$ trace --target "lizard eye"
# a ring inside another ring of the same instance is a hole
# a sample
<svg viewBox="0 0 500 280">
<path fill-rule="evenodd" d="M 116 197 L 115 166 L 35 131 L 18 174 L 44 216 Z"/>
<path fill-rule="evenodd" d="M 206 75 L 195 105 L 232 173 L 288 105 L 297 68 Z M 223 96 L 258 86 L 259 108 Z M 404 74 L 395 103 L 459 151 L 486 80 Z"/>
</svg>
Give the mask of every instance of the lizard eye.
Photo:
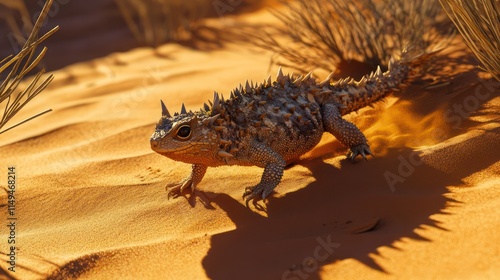
<svg viewBox="0 0 500 280">
<path fill-rule="evenodd" d="M 176 134 L 179 139 L 182 140 L 187 140 L 191 135 L 191 129 L 189 125 L 181 125 L 183 126 L 179 127 Z"/>
</svg>

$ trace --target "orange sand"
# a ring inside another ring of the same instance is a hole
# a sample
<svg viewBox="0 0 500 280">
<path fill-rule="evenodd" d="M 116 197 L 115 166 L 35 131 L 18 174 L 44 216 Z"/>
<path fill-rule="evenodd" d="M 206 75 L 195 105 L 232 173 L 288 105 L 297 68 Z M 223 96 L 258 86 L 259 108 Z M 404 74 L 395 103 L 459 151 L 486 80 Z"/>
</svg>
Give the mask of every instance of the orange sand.
<svg viewBox="0 0 500 280">
<path fill-rule="evenodd" d="M 500 204 L 499 83 L 482 81 L 478 78 L 487 76 L 469 64 L 475 61 L 457 36 L 451 45 L 436 56 L 436 62 L 451 84 L 426 90 L 428 84 L 412 85 L 407 91 L 347 117 L 358 125 L 368 138 L 376 157 L 352 164 L 343 156 L 346 151 L 331 135 L 325 135 L 319 146 L 285 171 L 283 180 L 267 203 L 267 213 L 246 209 L 241 197 L 244 188 L 257 183 L 263 170 L 255 167 L 230 167 L 210 168 L 200 186 L 197 198 L 167 200 L 166 183 L 178 181 L 189 173 L 189 165 L 173 161 L 152 152 L 149 146 L 149 138 L 160 115 L 160 98 L 165 101 L 171 112 L 179 110 L 183 101 L 188 109 L 196 110 L 217 91 L 227 95 L 232 88 L 248 79 L 260 81 L 267 77 L 270 53 L 254 53 L 236 43 L 210 52 L 167 43 L 157 49 L 139 48 L 71 65 L 53 72 L 56 81 L 12 121 L 13 123 L 50 107 L 54 111 L 0 136 L 0 186 L 6 187 L 7 166 L 15 166 L 17 173 L 16 205 L 18 258 L 15 277 L 22 279 L 304 279 L 427 279 L 497 279 L 500 274 Z M 271 19 L 264 9 L 232 19 L 259 22 Z M 6 226 L 0 232 L 0 251 L 8 253 Z M 7 210 L 4 205 L 0 210 L 3 224 Z M 0 267 L 7 269 L 6 256 L 2 256 Z M 65 41 L 56 34 L 51 40 L 61 43 Z M 120 44 L 111 36 L 107 44 Z M 90 36 L 78 38 L 83 45 Z M 59 23 L 64 28 L 64 18 Z"/>
</svg>

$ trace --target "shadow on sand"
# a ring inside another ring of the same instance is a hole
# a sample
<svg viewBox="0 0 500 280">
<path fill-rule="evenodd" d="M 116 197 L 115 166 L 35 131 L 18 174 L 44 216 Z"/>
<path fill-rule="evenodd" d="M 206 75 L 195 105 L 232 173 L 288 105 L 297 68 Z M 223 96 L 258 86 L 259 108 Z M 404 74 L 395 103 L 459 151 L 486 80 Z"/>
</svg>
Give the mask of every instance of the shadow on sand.
<svg viewBox="0 0 500 280">
<path fill-rule="evenodd" d="M 211 242 L 211 248 L 202 263 L 210 279 L 283 279 L 318 279 L 321 267 L 344 259 L 353 258 L 379 271 L 385 271 L 369 255 L 376 254 L 379 247 L 390 246 L 404 237 L 420 240 L 426 240 L 414 232 L 424 225 L 439 227 L 429 216 L 443 212 L 451 201 L 443 196 L 447 191 L 446 186 L 461 184 L 460 180 L 447 175 L 423 164 L 415 168 L 414 173 L 392 191 L 383 175 L 389 166 L 397 173 L 399 163 L 398 155 L 410 155 L 412 150 L 406 149 L 401 151 L 393 150 L 384 158 L 371 159 L 369 163 L 352 164 L 345 159 L 340 170 L 317 159 L 309 162 L 305 165 L 313 174 L 316 181 L 299 190 L 278 199 L 270 198 L 267 207 L 267 218 L 248 210 L 241 204 L 225 194 L 216 195 L 213 202 L 225 210 L 237 227 L 234 231 L 213 235 Z M 367 231 L 359 234 L 353 233 L 355 229 L 371 223 L 374 219 L 378 219 L 378 224 Z M 374 177 L 363 174 L 378 174 Z"/>
<path fill-rule="evenodd" d="M 310 169 L 315 181 L 303 188 L 279 198 L 270 197 L 267 206 L 267 218 L 244 207 L 240 202 L 225 194 L 206 193 L 213 202 L 225 211 L 236 226 L 235 230 L 211 236 L 211 247 L 202 263 L 210 279 L 320 279 L 319 272 L 323 266 L 347 259 L 354 259 L 377 271 L 389 273 L 376 261 L 379 247 L 388 247 L 399 249 L 394 245 L 403 238 L 431 242 L 417 233 L 430 227 L 448 230 L 429 217 L 436 214 L 446 214 L 452 207 L 460 207 L 460 203 L 445 196 L 448 186 L 464 186 L 463 178 L 482 170 L 495 163 L 499 158 L 491 155 L 492 147 L 497 147 L 500 129 L 493 128 L 476 137 L 469 137 L 465 140 L 454 142 L 427 155 L 421 155 L 409 148 L 389 149 L 384 157 L 370 158 L 367 163 L 359 160 L 354 164 L 342 159 L 340 169 L 317 159 L 299 163 Z M 432 103 L 433 95 L 427 94 L 418 98 L 414 108 L 417 114 L 429 110 L 419 105 Z M 460 135 L 479 123 L 464 118 L 460 128 L 452 131 L 450 137 Z M 466 92 L 455 95 L 446 101 L 451 106 L 474 93 L 474 86 Z M 395 183 L 389 183 L 387 176 L 389 172 L 402 178 Z M 284 185 L 288 184 L 285 171 Z M 482 100 L 480 108 L 488 101 Z M 476 110 L 475 115 L 483 114 Z M 278 187 L 278 191 L 287 191 Z"/>
</svg>

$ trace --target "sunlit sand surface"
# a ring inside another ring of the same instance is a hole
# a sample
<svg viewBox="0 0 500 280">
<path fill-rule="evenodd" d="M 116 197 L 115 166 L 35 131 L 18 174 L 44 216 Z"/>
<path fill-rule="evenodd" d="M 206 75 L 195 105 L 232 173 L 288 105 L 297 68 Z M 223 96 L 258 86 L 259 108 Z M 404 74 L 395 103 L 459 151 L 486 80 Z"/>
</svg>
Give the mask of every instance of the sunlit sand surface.
<svg viewBox="0 0 500 280">
<path fill-rule="evenodd" d="M 267 213 L 245 208 L 242 198 L 244 188 L 259 182 L 262 170 L 255 167 L 230 167 L 210 168 L 198 189 L 197 197 L 188 196 L 168 200 L 164 185 L 183 179 L 191 166 L 159 156 L 150 149 L 149 138 L 161 113 L 159 99 L 164 100 L 170 111 L 179 111 L 183 102 L 189 110 L 197 110 L 217 91 L 228 97 L 231 90 L 245 80 L 262 81 L 278 69 L 269 65 L 270 53 L 250 51 L 236 42 L 208 51 L 172 43 L 156 48 L 136 48 L 65 66 L 54 71 L 55 81 L 16 117 L 14 123 L 48 108 L 54 111 L 0 136 L 1 184 L 4 188 L 7 166 L 15 166 L 17 174 L 16 203 L 18 259 L 15 277 L 21 279 L 304 279 L 431 279 L 495 279 L 500 273 L 500 166 L 499 83 L 481 80 L 474 59 L 457 35 L 448 48 L 436 55 L 435 63 L 441 66 L 446 85 L 428 89 L 425 82 L 410 86 L 407 90 L 348 116 L 366 135 L 375 155 L 366 162 L 359 159 L 352 163 L 345 158 L 346 149 L 330 135 L 325 135 L 319 145 L 287 170 L 274 195 L 267 200 Z M 272 22 L 272 16 L 263 9 L 233 17 L 231 21 Z M 6 228 L 0 231 L 0 251 L 8 253 Z M 91 34 L 80 34 L 73 44 L 92 42 Z M 121 42 L 112 36 L 103 37 L 107 44 L 119 46 Z M 54 44 L 63 44 L 67 39 L 56 35 L 51 38 Z M 1 256 L 0 268 L 8 269 L 7 256 Z M 72 18 L 58 19 L 62 30 Z M 3 218 L 7 210 L 4 205 L 0 210 Z"/>
</svg>

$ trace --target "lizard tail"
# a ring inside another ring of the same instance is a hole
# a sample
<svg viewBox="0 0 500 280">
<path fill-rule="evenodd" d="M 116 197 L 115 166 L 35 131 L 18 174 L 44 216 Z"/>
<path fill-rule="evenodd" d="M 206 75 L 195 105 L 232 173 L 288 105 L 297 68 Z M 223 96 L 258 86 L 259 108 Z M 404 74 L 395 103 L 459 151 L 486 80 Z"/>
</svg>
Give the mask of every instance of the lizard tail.
<svg viewBox="0 0 500 280">
<path fill-rule="evenodd" d="M 358 81 L 352 78 L 340 79 L 334 83 L 330 83 L 330 78 L 316 85 L 322 88 L 321 94 L 327 92 L 321 98 L 323 104 L 333 102 L 340 105 L 340 111 L 342 115 L 358 110 L 366 106 L 370 106 L 376 102 L 389 94 L 403 90 L 407 85 L 415 79 L 421 76 L 425 69 L 426 62 L 436 51 L 426 52 L 416 55 L 412 55 L 407 51 L 403 51 L 400 57 L 392 57 L 388 65 L 388 70 L 383 73 L 379 66 L 376 71 L 364 76 Z"/>
</svg>

